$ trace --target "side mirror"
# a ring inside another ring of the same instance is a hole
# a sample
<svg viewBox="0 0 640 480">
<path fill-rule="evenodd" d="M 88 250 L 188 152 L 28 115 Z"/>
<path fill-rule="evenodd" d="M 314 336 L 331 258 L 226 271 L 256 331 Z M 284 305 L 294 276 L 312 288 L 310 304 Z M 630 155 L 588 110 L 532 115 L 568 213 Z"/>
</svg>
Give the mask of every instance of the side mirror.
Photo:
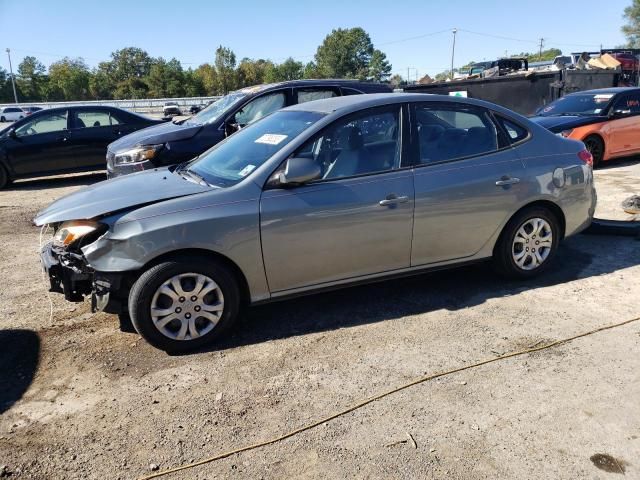
<svg viewBox="0 0 640 480">
<path fill-rule="evenodd" d="M 612 118 L 621 118 L 625 117 L 630 116 L 631 112 L 628 110 L 617 109 L 611 111 L 609 116 Z"/>
<path fill-rule="evenodd" d="M 15 128 L 11 128 L 7 133 L 8 137 L 15 139 L 17 139 L 17 136 Z"/>
<path fill-rule="evenodd" d="M 271 184 L 281 186 L 297 186 L 319 178 L 321 174 L 321 169 L 314 159 L 301 157 L 294 157 L 287 160 L 284 171 L 277 172 L 272 180 Z"/>
</svg>

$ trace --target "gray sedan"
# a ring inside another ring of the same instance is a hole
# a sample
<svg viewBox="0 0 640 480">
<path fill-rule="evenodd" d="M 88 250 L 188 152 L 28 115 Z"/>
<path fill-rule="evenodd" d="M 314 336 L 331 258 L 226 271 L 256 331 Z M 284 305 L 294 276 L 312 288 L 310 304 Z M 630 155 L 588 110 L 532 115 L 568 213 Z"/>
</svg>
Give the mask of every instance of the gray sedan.
<svg viewBox="0 0 640 480">
<path fill-rule="evenodd" d="M 510 111 L 483 101 L 417 94 L 376 94 L 342 97 L 306 103 L 280 110 L 230 137 L 187 164 L 126 176 L 97 184 L 58 200 L 36 216 L 35 224 L 52 226 L 53 238 L 43 247 L 41 257 L 53 289 L 73 302 L 91 296 L 93 308 L 129 317 L 137 331 L 153 345 L 172 353 L 197 348 L 220 337 L 234 323 L 242 305 L 261 303 L 299 294 L 432 269 L 460 265 L 492 258 L 497 270 L 507 276 L 526 279 L 546 270 L 563 238 L 580 232 L 591 223 L 596 201 L 590 155 L 580 142 L 564 139 Z"/>
</svg>

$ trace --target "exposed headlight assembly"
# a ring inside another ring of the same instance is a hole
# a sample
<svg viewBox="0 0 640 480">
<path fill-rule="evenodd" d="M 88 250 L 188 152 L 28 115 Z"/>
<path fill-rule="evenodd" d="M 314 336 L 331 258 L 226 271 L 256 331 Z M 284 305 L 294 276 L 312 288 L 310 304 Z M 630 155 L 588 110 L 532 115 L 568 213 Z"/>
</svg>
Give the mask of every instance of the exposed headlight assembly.
<svg viewBox="0 0 640 480">
<path fill-rule="evenodd" d="M 75 221 L 71 221 L 63 222 L 56 232 L 53 238 L 53 243 L 58 246 L 62 247 L 66 247 L 85 236 L 99 229 L 105 228 L 105 225 L 91 220 L 79 220 Z"/>
<path fill-rule="evenodd" d="M 141 146 L 116 154 L 114 158 L 114 164 L 119 165 L 130 165 L 140 163 L 152 159 L 162 149 L 163 145 L 161 143 L 156 145 L 147 145 Z"/>
</svg>

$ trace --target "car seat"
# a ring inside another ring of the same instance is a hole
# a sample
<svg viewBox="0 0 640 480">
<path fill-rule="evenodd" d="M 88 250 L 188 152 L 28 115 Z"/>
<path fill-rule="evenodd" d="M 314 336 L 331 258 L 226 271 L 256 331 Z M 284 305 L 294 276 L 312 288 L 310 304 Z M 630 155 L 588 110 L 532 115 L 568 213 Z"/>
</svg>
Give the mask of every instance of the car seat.
<svg viewBox="0 0 640 480">
<path fill-rule="evenodd" d="M 364 144 L 362 134 L 358 127 L 344 127 L 340 133 L 340 140 L 339 144 L 342 148 L 335 160 L 328 169 L 325 178 L 330 178 L 345 177 L 355 175 L 360 169 L 360 163 L 361 155 Z"/>
</svg>

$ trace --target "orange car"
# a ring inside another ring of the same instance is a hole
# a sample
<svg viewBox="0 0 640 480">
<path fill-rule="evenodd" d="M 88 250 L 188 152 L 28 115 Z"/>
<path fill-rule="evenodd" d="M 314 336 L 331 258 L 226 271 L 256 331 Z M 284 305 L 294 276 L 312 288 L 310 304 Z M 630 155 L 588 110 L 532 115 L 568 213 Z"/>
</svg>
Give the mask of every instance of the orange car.
<svg viewBox="0 0 640 480">
<path fill-rule="evenodd" d="M 595 167 L 611 159 L 640 153 L 640 87 L 619 87 L 578 92 L 566 95 L 539 109 L 531 120 L 559 135 L 569 138 L 582 141 L 593 156 Z"/>
</svg>

